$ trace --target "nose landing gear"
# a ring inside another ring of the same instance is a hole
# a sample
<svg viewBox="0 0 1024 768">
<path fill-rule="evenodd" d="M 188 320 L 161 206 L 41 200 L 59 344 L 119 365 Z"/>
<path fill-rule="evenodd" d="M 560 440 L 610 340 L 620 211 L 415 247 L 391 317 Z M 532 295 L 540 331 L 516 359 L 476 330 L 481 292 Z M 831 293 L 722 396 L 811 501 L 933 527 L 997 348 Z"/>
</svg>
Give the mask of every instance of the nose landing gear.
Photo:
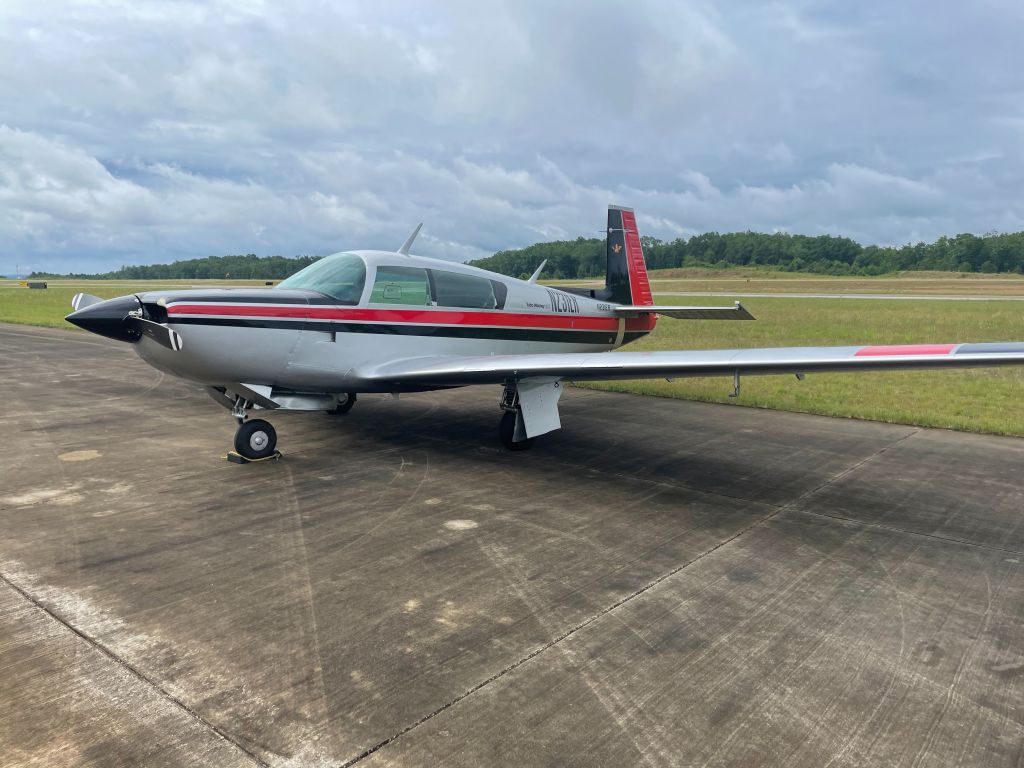
<svg viewBox="0 0 1024 768">
<path fill-rule="evenodd" d="M 270 423 L 262 419 L 256 419 L 241 423 L 234 437 L 234 449 L 241 456 L 250 461 L 258 460 L 271 457 L 276 453 L 276 446 L 277 438 L 276 431 Z"/>
<path fill-rule="evenodd" d="M 278 455 L 276 449 L 277 437 L 276 430 L 268 421 L 261 419 L 247 420 L 247 410 L 253 406 L 251 402 L 241 397 L 237 397 L 232 408 L 232 414 L 239 423 L 234 439 L 234 452 L 241 460 L 234 458 L 229 453 L 229 458 L 239 463 L 262 460 Z"/>
</svg>

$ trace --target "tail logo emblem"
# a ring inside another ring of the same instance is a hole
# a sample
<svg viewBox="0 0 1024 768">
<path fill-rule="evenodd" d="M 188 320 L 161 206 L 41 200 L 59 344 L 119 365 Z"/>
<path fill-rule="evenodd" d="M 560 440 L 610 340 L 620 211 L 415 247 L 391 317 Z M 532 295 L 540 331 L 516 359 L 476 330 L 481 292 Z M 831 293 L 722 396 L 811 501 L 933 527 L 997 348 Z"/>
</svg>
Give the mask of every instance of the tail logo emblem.
<svg viewBox="0 0 1024 768">
<path fill-rule="evenodd" d="M 619 254 L 620 253 L 622 249 L 622 245 L 617 243 L 612 246 L 612 249 L 615 254 Z"/>
</svg>

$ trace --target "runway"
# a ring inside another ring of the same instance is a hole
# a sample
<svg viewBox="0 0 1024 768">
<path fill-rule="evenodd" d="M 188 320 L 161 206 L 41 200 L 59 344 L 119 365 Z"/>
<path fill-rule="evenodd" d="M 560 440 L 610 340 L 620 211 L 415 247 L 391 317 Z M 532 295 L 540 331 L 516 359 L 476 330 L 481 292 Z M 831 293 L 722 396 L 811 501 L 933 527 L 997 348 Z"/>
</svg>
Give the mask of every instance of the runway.
<svg viewBox="0 0 1024 768">
<path fill-rule="evenodd" d="M 3 453 L 0 460 L 0 759 L 3 766 L 808 766 L 1021 766 L 1024 752 L 1024 440 L 570 389 L 563 398 L 562 429 L 515 455 L 499 448 L 497 389 L 477 388 L 391 399 L 366 395 L 347 416 L 273 414 L 283 460 L 241 467 L 221 460 L 235 428 L 227 412 L 195 388 L 147 368 L 128 346 L 81 333 L 0 325 Z"/>
</svg>

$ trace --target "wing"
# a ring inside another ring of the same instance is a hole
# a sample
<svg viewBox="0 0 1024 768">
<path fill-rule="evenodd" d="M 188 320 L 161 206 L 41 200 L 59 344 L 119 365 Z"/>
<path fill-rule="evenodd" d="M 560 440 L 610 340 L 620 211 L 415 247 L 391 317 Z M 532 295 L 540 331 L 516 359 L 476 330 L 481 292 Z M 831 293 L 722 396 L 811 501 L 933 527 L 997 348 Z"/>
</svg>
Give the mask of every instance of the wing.
<svg viewBox="0 0 1024 768">
<path fill-rule="evenodd" d="M 743 374 L 769 374 L 955 367 L 985 367 L 1005 365 L 1024 365 L 1024 342 L 995 343 L 775 348 L 644 352 L 565 353 L 460 357 L 454 356 L 413 358 L 366 367 L 358 371 L 359 378 L 378 384 L 430 386 L 444 387 L 543 377 L 583 381 L 594 380 L 688 377 Z"/>
</svg>

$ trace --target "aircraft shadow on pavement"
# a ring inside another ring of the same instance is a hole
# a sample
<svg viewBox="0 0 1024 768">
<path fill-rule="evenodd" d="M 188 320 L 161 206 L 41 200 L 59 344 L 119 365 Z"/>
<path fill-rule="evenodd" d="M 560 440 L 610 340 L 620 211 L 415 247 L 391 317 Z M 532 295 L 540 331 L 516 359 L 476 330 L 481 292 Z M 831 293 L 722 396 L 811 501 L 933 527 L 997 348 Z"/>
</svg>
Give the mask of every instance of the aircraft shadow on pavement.
<svg viewBox="0 0 1024 768">
<path fill-rule="evenodd" d="M 630 482 L 657 483 L 676 488 L 775 505 L 784 504 L 828 482 L 837 473 L 864 458 L 864 439 L 853 440 L 847 447 L 840 438 L 817 450 L 802 443 L 804 434 L 793 434 L 794 450 L 814 454 L 815 461 L 798 461 L 779 451 L 779 442 L 788 438 L 778 432 L 762 436 L 728 432 L 728 427 L 708 428 L 696 435 L 697 425 L 681 422 L 657 427 L 622 424 L 586 414 L 586 406 L 578 402 L 565 410 L 562 429 L 540 437 L 529 451 L 510 452 L 500 444 L 497 433 L 498 412 L 475 402 L 463 407 L 459 401 L 425 395 L 394 402 L 383 400 L 360 402 L 350 414 L 317 422 L 314 414 L 281 421 L 289 436 L 282 447 L 306 451 L 312 438 L 324 450 L 342 457 L 356 451 L 373 453 L 385 450 L 429 450 L 433 461 L 450 466 L 490 464 L 519 474 L 585 477 L 597 496 L 602 488 Z M 766 418 L 783 414 L 760 414 Z"/>
</svg>

